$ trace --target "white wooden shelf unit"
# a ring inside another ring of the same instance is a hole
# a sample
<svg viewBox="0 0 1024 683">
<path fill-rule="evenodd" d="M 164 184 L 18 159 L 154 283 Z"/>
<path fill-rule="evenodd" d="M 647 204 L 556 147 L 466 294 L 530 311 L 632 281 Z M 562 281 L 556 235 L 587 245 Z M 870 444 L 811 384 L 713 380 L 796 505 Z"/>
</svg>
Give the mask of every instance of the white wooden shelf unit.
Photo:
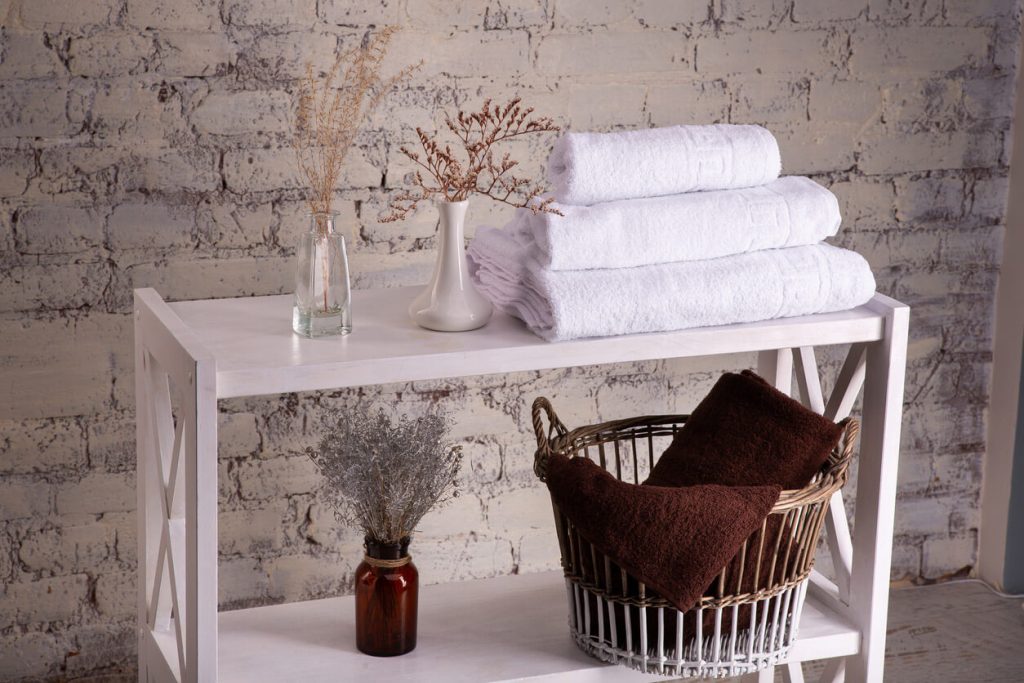
<svg viewBox="0 0 1024 683">
<path fill-rule="evenodd" d="M 283 296 L 166 303 L 152 288 L 134 292 L 139 532 L 139 676 L 142 681 L 404 681 L 648 681 L 657 679 L 593 660 L 577 650 L 568 633 L 564 581 L 558 572 L 423 587 L 418 648 L 399 659 L 374 659 L 355 652 L 352 598 L 338 598 L 218 613 L 217 466 L 217 400 L 224 398 L 641 360 L 758 352 L 758 371 L 788 394 L 795 374 L 799 395 L 808 406 L 836 420 L 847 415 L 863 387 L 862 431 L 853 539 L 840 493 L 832 501 L 826 529 L 836 582 L 814 573 L 797 642 L 782 672 L 789 682 L 803 681 L 800 661 L 828 659 L 825 681 L 881 682 L 882 676 L 909 308 L 880 294 L 863 306 L 844 312 L 676 332 L 546 343 L 500 312 L 481 330 L 456 334 L 432 332 L 415 327 L 404 314 L 413 289 L 361 290 L 353 293 L 354 332 L 345 338 L 300 339 L 290 331 L 291 297 Z M 823 396 L 813 347 L 850 345 L 830 397 Z M 770 682 L 771 671 L 754 678 Z"/>
</svg>

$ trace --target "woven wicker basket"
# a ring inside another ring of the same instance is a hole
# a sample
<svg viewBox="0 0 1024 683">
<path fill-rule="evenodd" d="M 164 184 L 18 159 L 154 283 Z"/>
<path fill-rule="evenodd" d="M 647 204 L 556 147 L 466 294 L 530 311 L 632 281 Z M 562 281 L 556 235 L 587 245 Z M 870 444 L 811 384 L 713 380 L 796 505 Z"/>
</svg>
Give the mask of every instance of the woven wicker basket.
<svg viewBox="0 0 1024 683">
<path fill-rule="evenodd" d="M 693 678 L 716 678 L 738 676 L 763 669 L 784 660 L 795 638 L 820 531 L 832 494 L 843 486 L 859 428 L 855 420 L 847 419 L 843 438 L 813 481 L 804 489 L 783 491 L 767 519 L 747 540 L 694 608 L 682 613 L 587 542 L 553 504 L 568 597 L 570 630 L 577 645 L 591 656 L 646 672 Z M 688 416 L 682 415 L 646 416 L 591 425 L 570 431 L 560 422 L 547 398 L 537 398 L 533 405 L 533 423 L 538 441 L 534 472 L 544 481 L 547 461 L 552 457 L 588 457 L 622 481 L 641 482 Z M 546 430 L 543 424 L 544 413 L 550 423 Z"/>
</svg>

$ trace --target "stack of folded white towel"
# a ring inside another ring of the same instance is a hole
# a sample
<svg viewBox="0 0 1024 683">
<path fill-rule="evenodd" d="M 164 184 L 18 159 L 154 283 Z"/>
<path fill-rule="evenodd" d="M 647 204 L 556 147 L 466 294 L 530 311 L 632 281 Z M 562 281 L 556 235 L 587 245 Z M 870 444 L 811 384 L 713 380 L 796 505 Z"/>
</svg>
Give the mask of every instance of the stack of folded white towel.
<svg viewBox="0 0 1024 683">
<path fill-rule="evenodd" d="M 874 294 L 875 282 L 867 262 L 858 254 L 820 242 L 837 233 L 840 223 L 839 205 L 833 193 L 804 177 L 779 177 L 781 165 L 777 140 L 763 127 L 743 125 L 686 126 L 617 133 L 567 133 L 557 143 L 547 166 L 560 216 L 521 209 L 505 228 L 480 228 L 468 249 L 471 273 L 482 293 L 501 309 L 522 319 L 538 335 L 551 340 L 673 330 L 841 310 L 865 303 Z"/>
</svg>

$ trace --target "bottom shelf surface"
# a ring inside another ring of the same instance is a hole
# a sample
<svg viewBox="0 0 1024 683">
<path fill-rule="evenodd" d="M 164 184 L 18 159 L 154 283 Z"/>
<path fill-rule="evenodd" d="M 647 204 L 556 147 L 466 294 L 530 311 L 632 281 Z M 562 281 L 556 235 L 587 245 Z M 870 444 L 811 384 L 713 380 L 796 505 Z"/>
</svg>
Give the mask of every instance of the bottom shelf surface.
<svg viewBox="0 0 1024 683">
<path fill-rule="evenodd" d="M 565 583 L 560 571 L 425 586 L 421 589 L 417 648 L 405 656 L 379 659 L 361 654 L 355 649 L 354 600 L 351 596 L 223 612 L 219 616 L 219 682 L 255 683 L 262 681 L 379 681 L 461 683 L 523 680 L 609 683 L 669 680 L 601 662 L 582 653 L 572 642 L 568 628 Z M 804 609 L 798 639 L 790 653 L 793 661 L 842 656 L 857 653 L 860 639 L 857 629 L 809 595 Z M 162 652 L 172 651 L 173 635 L 156 632 L 155 639 Z"/>
</svg>

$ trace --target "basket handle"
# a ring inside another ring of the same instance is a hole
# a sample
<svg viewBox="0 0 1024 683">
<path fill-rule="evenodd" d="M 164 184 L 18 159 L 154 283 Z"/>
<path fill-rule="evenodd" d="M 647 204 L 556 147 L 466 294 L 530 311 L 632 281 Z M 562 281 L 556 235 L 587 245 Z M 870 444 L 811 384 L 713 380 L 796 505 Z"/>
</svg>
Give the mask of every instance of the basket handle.
<svg viewBox="0 0 1024 683">
<path fill-rule="evenodd" d="M 833 473 L 842 477 L 845 482 L 845 476 L 849 465 L 852 460 L 860 429 L 860 423 L 857 419 L 848 417 L 840 421 L 840 425 L 844 428 L 839 457 L 832 469 Z"/>
<path fill-rule="evenodd" d="M 554 434 L 563 435 L 569 432 L 555 412 L 549 400 L 544 397 L 537 397 L 532 404 L 532 422 L 537 440 L 538 447 L 535 455 L 534 470 L 540 481 L 546 481 L 546 465 L 552 451 L 550 441 Z M 545 430 L 543 418 L 545 412 L 550 426 Z"/>
</svg>

